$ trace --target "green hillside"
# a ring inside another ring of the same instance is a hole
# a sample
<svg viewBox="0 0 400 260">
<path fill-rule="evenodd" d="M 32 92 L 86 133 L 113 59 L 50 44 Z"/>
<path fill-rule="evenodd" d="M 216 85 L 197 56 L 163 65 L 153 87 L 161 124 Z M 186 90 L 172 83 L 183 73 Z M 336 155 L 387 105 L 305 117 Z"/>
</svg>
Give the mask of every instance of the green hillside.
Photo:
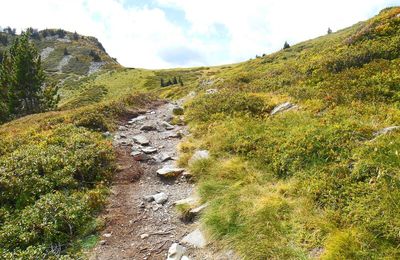
<svg viewBox="0 0 400 260">
<path fill-rule="evenodd" d="M 384 9 L 376 17 L 343 30 L 295 45 L 287 49 L 242 63 L 218 67 L 162 70 L 122 69 L 101 51 L 101 59 L 109 61 L 102 71 L 86 76 L 88 71 L 87 53 L 80 54 L 81 49 L 57 40 L 50 44 L 58 47 L 44 61 L 48 73 L 55 79 L 62 79 L 61 100 L 58 111 L 27 116 L 2 125 L 0 131 L 0 254 L 4 259 L 49 258 L 67 255 L 75 259 L 93 240 L 93 234 L 102 226 L 94 218 L 105 202 L 111 177 L 116 170 L 115 155 L 109 139 L 101 133 L 114 130 L 119 118 L 125 116 L 157 99 L 176 99 L 194 91 L 197 95 L 185 105 L 185 120 L 193 133 L 181 145 L 180 165 L 185 166 L 196 149 L 208 149 L 212 159 L 201 160 L 189 166 L 203 201 L 210 205 L 202 219 L 213 238 L 219 241 L 219 246 L 232 248 L 245 259 L 400 259 L 400 206 L 400 131 L 393 126 L 400 126 L 400 7 Z M 60 71 L 53 70 L 62 58 L 59 52 L 66 47 L 81 64 L 70 63 Z M 181 76 L 183 83 L 161 88 L 160 80 Z M 76 42 L 91 49 L 99 45 L 91 38 L 83 37 Z M 42 51 L 49 46 L 47 40 L 41 40 L 36 43 Z M 286 103 L 288 109 L 276 112 L 276 107 Z"/>
</svg>

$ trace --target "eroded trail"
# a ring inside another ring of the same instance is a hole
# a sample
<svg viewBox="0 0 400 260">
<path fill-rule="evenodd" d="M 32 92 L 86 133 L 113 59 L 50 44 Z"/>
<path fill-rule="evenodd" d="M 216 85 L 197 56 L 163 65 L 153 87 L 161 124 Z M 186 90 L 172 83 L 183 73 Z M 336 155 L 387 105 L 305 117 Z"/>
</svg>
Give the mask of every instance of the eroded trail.
<svg viewBox="0 0 400 260">
<path fill-rule="evenodd" d="M 193 185 L 186 179 L 184 169 L 176 169 L 174 165 L 177 157 L 177 147 L 181 137 L 187 134 L 187 126 L 171 126 L 168 122 L 172 117 L 173 109 L 181 104 L 165 103 L 132 119 L 124 125 L 120 126 L 114 137 L 114 145 L 119 152 L 118 161 L 121 168 L 116 177 L 108 205 L 103 216 L 105 223 L 105 228 L 101 235 L 101 240 L 93 252 L 91 259 L 167 259 L 168 251 L 173 243 L 178 243 L 189 233 L 197 228 L 197 224 L 181 222 L 175 209 L 174 202 L 190 197 L 193 192 Z M 189 245 L 183 254 L 193 259 L 204 259 L 202 249 L 190 249 Z M 174 172 L 175 178 L 161 176 L 156 172 L 163 167 L 165 171 L 160 174 Z M 180 252 L 176 253 L 171 259 L 180 259 Z M 183 248 L 178 247 L 178 251 Z"/>
</svg>

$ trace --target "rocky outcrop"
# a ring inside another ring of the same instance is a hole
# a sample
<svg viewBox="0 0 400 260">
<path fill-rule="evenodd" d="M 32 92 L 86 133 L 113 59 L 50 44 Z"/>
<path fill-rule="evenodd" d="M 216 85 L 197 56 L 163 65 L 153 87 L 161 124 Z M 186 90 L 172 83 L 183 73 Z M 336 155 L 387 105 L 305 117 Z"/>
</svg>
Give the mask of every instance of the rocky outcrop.
<svg viewBox="0 0 400 260">
<path fill-rule="evenodd" d="M 289 102 L 285 102 L 285 103 L 279 105 L 274 108 L 270 113 L 271 116 L 276 115 L 276 114 L 284 112 L 298 108 L 298 106 Z"/>
</svg>

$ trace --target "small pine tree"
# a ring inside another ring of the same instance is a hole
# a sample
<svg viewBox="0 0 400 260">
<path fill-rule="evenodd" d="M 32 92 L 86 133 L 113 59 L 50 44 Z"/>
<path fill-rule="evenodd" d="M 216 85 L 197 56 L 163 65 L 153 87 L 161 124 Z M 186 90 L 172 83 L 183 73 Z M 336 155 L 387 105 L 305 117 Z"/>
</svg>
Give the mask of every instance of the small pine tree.
<svg viewBox="0 0 400 260">
<path fill-rule="evenodd" d="M 163 78 L 161 78 L 160 81 L 160 85 L 161 87 L 165 87 L 165 83 Z"/>
<path fill-rule="evenodd" d="M 175 75 L 173 78 L 172 84 L 173 83 L 174 84 L 178 84 L 178 81 Z"/>
<path fill-rule="evenodd" d="M 64 56 L 70 55 L 69 54 L 69 53 L 66 47 L 65 47 L 63 52 Z"/>
<path fill-rule="evenodd" d="M 331 34 L 332 33 L 332 29 L 329 27 L 328 26 L 327 34 Z"/>
<path fill-rule="evenodd" d="M 2 102 L 1 115 L 23 115 L 30 114 L 47 110 L 49 103 L 53 108 L 57 103 L 59 99 L 54 97 L 57 89 L 51 86 L 44 85 L 45 79 L 44 71 L 41 65 L 41 58 L 32 42 L 29 41 L 29 33 L 23 33 L 21 36 L 15 39 L 10 49 L 4 55 L 3 61 L 0 66 L 0 88 Z M 6 109 L 3 108 L 6 103 Z"/>
<path fill-rule="evenodd" d="M 73 40 L 79 40 L 79 36 L 77 32 L 75 31 L 73 35 Z"/>
<path fill-rule="evenodd" d="M 283 47 L 283 49 L 287 49 L 291 47 L 290 46 L 288 42 L 286 40 Z"/>
</svg>

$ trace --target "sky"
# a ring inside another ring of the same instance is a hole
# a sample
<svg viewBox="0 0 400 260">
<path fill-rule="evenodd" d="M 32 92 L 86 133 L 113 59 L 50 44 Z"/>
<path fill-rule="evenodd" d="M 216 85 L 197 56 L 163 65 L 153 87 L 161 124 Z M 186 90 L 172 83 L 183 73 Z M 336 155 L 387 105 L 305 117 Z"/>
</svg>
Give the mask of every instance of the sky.
<svg viewBox="0 0 400 260">
<path fill-rule="evenodd" d="M 124 66 L 154 69 L 165 68 L 219 65 L 244 61 L 264 53 L 268 54 L 280 50 L 286 40 L 292 45 L 327 33 L 328 26 L 334 31 L 350 26 L 355 23 L 370 18 L 386 7 L 400 5 L 400 0 L 226 0 L 0 0 L 2 12 L 0 16 L 0 27 L 11 26 L 19 31 L 28 27 L 41 29 L 50 28 L 60 28 L 84 35 L 97 37 L 111 56 L 116 58 Z"/>
</svg>

